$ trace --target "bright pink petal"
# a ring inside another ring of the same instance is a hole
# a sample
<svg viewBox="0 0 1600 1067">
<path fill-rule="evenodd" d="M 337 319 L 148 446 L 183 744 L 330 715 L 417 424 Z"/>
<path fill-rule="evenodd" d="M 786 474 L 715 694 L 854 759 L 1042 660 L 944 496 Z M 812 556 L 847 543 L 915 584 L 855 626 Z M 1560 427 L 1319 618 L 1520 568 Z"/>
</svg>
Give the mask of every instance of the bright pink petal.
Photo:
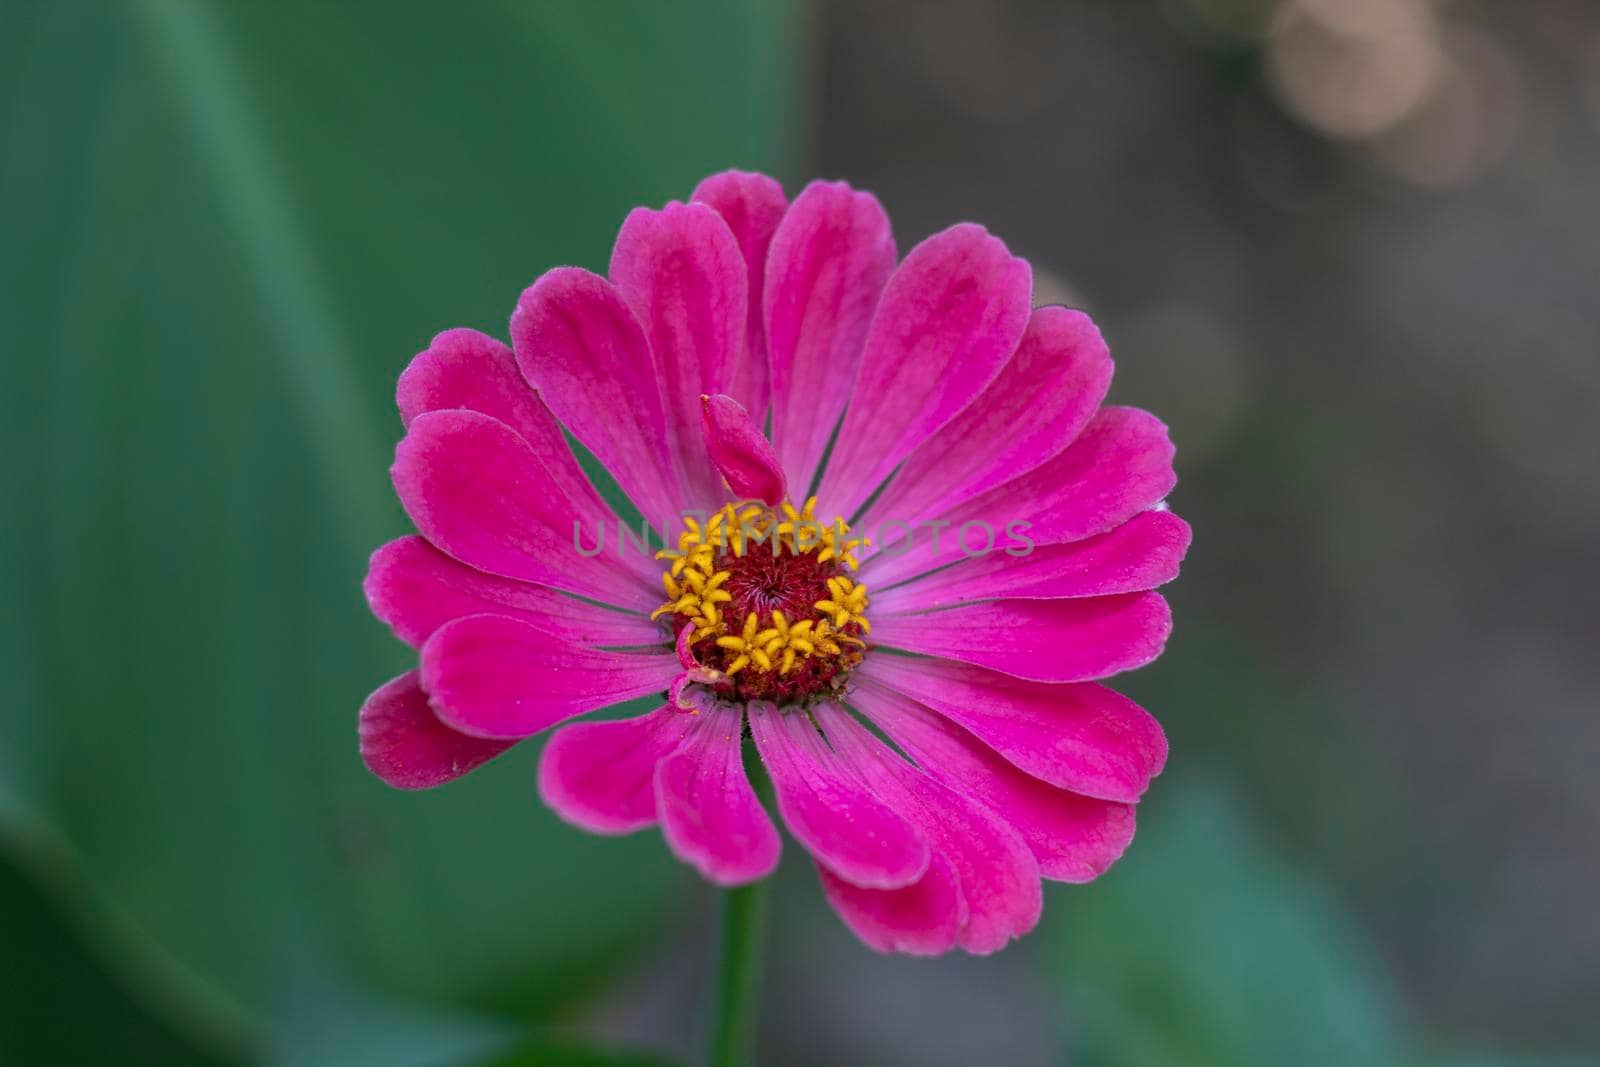
<svg viewBox="0 0 1600 1067">
<path fill-rule="evenodd" d="M 802 495 L 808 487 L 849 399 L 873 311 L 895 265 L 896 250 L 887 215 L 872 194 L 853 190 L 843 182 L 812 182 L 796 197 L 771 241 L 763 299 L 773 393 L 773 441 L 791 485 Z"/>
<path fill-rule="evenodd" d="M 659 603 L 659 593 L 628 563 L 629 552 L 614 544 L 590 556 L 578 547 L 592 548 L 575 517 L 581 507 L 563 493 L 522 437 L 497 419 L 469 410 L 425 412 L 412 420 L 408 434 L 399 442 L 391 474 L 400 501 L 419 530 L 432 544 L 462 562 L 492 574 L 555 587 L 618 606 L 647 611 Z"/>
<path fill-rule="evenodd" d="M 970 500 L 942 518 L 947 522 L 936 548 L 931 531 L 917 531 L 908 550 L 899 544 L 884 552 L 884 533 L 878 536 L 878 553 L 863 560 L 863 573 L 875 589 L 963 558 L 969 553 L 961 548 L 963 527 L 968 545 L 981 547 L 992 533 L 997 548 L 1056 544 L 1079 540 L 1110 530 L 1164 499 L 1176 483 L 1172 445 L 1165 426 L 1151 414 L 1132 408 L 1104 407 L 1074 443 L 1053 459 L 1030 472 Z"/>
<path fill-rule="evenodd" d="M 1089 317 L 1081 312 L 1051 305 L 1034 310 L 1019 346 L 993 382 L 969 406 L 925 442 L 911 455 L 867 514 L 863 524 L 873 526 L 885 519 L 913 522 L 925 516 L 942 514 L 961 502 L 1031 470 L 1062 451 L 1079 435 L 1098 409 L 1111 383 L 1112 365 L 1105 342 Z"/>
<path fill-rule="evenodd" d="M 873 644 L 980 665 L 1022 678 L 1047 682 L 1089 681 L 1139 667 L 1158 657 L 1171 630 L 1171 615 L 1164 598 L 1154 592 L 1118 596 L 1060 600 L 1002 600 L 981 602 L 924 614 L 873 617 Z"/>
<path fill-rule="evenodd" d="M 667 640 L 660 626 L 641 613 L 618 611 L 541 586 L 490 575 L 452 559 L 418 536 L 407 536 L 385 544 L 372 554 L 364 589 L 374 615 L 392 627 L 397 637 L 416 648 L 440 627 L 453 619 L 488 612 L 518 618 L 575 644 L 597 647 L 625 647 L 663 644 Z"/>
<path fill-rule="evenodd" d="M 608 276 L 643 328 L 656 366 L 670 447 L 696 500 L 707 500 L 721 494 L 716 475 L 700 441 L 700 396 L 728 391 L 736 368 L 744 360 L 748 298 L 747 268 L 732 231 L 715 210 L 705 204 L 672 202 L 659 211 L 637 207 L 626 218 L 613 247 Z"/>
<path fill-rule="evenodd" d="M 421 678 L 441 719 L 451 727 L 478 737 L 517 738 L 532 735 L 574 715 L 665 690 L 680 670 L 673 653 L 625 653 L 582 648 L 516 619 L 499 615 L 477 615 L 454 620 L 439 628 L 421 648 Z"/>
<path fill-rule="evenodd" d="M 674 460 L 654 362 L 642 329 L 617 291 L 604 279 L 578 268 L 564 267 L 547 272 L 522 294 L 510 324 L 516 357 L 527 380 L 538 386 L 546 403 L 563 425 L 593 453 L 649 521 L 674 527 L 683 508 L 709 505 L 710 499 L 695 499 Z"/>
<path fill-rule="evenodd" d="M 360 709 L 358 726 L 362 759 L 371 772 L 386 783 L 399 789 L 423 789 L 438 786 L 470 771 L 507 750 L 516 740 L 491 740 L 465 735 L 443 725 L 430 706 L 417 671 L 410 671 L 386 683 L 368 697 Z"/>
<path fill-rule="evenodd" d="M 892 890 L 863 889 L 845 881 L 818 863 L 816 867 L 825 897 L 850 930 L 867 946 L 879 952 L 926 956 L 938 955 L 955 948 L 967 919 L 965 900 L 961 896 L 960 881 L 949 862 L 939 853 L 932 854 L 927 872 L 914 885 Z"/>
<path fill-rule="evenodd" d="M 1148 712 L 1122 695 L 1095 683 L 1048 684 L 1031 682 L 956 661 L 881 655 L 867 658 L 857 677 L 877 683 L 945 715 L 1025 772 L 1048 783 L 1088 796 L 1120 802 L 1136 802 L 1165 764 L 1168 743 L 1159 724 Z"/>
<path fill-rule="evenodd" d="M 850 517 L 910 453 L 965 408 L 993 379 L 1018 346 L 1028 321 L 1031 297 L 1031 268 L 979 225 L 964 223 L 932 236 L 912 250 L 887 284 L 872 322 L 850 404 L 818 494 L 826 512 Z"/>
<path fill-rule="evenodd" d="M 1191 540 L 1189 524 L 1167 510 L 1144 512 L 1108 532 L 1084 540 L 1038 547 L 1022 555 L 998 548 L 872 595 L 873 617 L 938 609 L 972 601 L 1002 597 L 1040 599 L 1104 596 L 1152 589 L 1174 579 Z"/>
<path fill-rule="evenodd" d="M 714 463 L 734 495 L 745 498 L 759 499 L 774 507 L 783 501 L 786 494 L 785 479 L 773 448 L 744 407 L 728 395 L 702 397 L 702 425 L 706 447 Z"/>
<path fill-rule="evenodd" d="M 747 343 L 745 357 L 736 365 L 728 392 L 748 410 L 759 425 L 764 425 L 770 399 L 768 356 L 762 302 L 767 254 L 773 236 L 788 206 L 780 183 L 764 174 L 731 170 L 705 178 L 694 190 L 690 200 L 707 204 L 722 216 L 739 245 L 748 272 Z"/>
<path fill-rule="evenodd" d="M 657 765 L 675 751 L 696 719 L 693 715 L 669 706 L 635 718 L 571 723 L 555 731 L 546 743 L 539 763 L 538 786 L 542 800 L 563 819 L 587 831 L 604 834 L 625 834 L 653 825 L 657 821 L 654 782 Z"/>
<path fill-rule="evenodd" d="M 831 751 L 804 710 L 793 709 L 781 712 L 768 702 L 751 703 L 748 714 L 752 732 L 772 781 L 780 814 L 794 836 L 818 862 L 849 883 L 863 888 L 890 889 L 908 886 L 919 880 L 929 867 L 929 845 L 915 827 L 868 792 Z"/>
<path fill-rule="evenodd" d="M 1020 834 L 1035 855 L 1044 878 L 1082 883 L 1097 877 L 1122 855 L 1134 836 L 1134 806 L 1090 798 L 1049 785 L 1021 771 L 954 724 L 921 705 L 865 679 L 852 695 L 852 702 L 913 757 L 926 772 L 997 813 Z"/>
<path fill-rule="evenodd" d="M 762 879 L 776 868 L 781 850 L 781 838 L 746 776 L 742 761 L 743 708 L 738 706 L 707 702 L 680 748 L 658 765 L 655 778 L 656 806 L 664 837 L 671 851 L 715 884 L 729 887 Z"/>
<path fill-rule="evenodd" d="M 1039 867 L 1023 838 L 992 810 L 911 766 L 892 752 L 842 708 L 825 702 L 816 708 L 817 719 L 837 752 L 850 764 L 874 792 L 909 819 L 917 823 L 957 876 L 967 913 L 957 944 L 971 953 L 986 954 L 1002 948 L 1011 938 L 1020 936 L 1035 927 L 1043 907 Z"/>
</svg>

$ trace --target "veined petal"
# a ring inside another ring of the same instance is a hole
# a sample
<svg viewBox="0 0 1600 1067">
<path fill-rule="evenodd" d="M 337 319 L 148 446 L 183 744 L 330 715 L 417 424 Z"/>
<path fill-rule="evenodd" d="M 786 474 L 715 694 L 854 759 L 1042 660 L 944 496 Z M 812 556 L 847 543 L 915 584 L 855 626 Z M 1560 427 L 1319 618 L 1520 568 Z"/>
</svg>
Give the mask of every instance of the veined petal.
<svg viewBox="0 0 1600 1067">
<path fill-rule="evenodd" d="M 654 782 L 657 765 L 676 750 L 695 721 L 695 716 L 667 705 L 640 717 L 615 720 L 575 722 L 556 729 L 546 743 L 539 763 L 538 786 L 542 800 L 563 819 L 583 829 L 600 834 L 626 834 L 657 823 Z"/>
<path fill-rule="evenodd" d="M 880 588 L 965 557 L 957 537 L 964 525 L 978 531 L 974 536 L 994 535 L 996 548 L 1066 543 L 1104 533 L 1163 500 L 1176 484 L 1173 462 L 1174 451 L 1165 426 L 1151 414 L 1131 407 L 1104 407 L 1074 443 L 1052 459 L 1028 473 L 981 494 L 941 518 L 948 526 L 937 547 L 928 533 L 917 533 L 908 549 L 885 552 L 880 542 L 876 555 L 863 559 L 863 576 Z"/>
<path fill-rule="evenodd" d="M 659 598 L 649 582 L 630 566 L 620 548 L 586 555 L 578 550 L 579 508 L 566 496 L 520 435 L 498 420 L 471 410 L 430 411 L 413 418 L 408 434 L 397 445 L 392 477 L 400 501 L 422 535 L 438 548 L 462 562 L 492 574 L 542 584 L 634 610 L 650 611 Z"/>
<path fill-rule="evenodd" d="M 874 310 L 897 259 L 888 217 L 876 198 L 843 182 L 812 182 L 795 198 L 771 241 L 763 299 L 772 380 L 774 444 L 790 484 L 805 494 L 848 401 Z"/>
<path fill-rule="evenodd" d="M 852 695 L 852 703 L 917 760 L 926 772 L 995 812 L 1020 834 L 1034 854 L 1044 877 L 1067 882 L 1087 882 L 1105 871 L 1125 851 L 1134 834 L 1135 820 L 1134 806 L 1090 798 L 1054 787 L 1017 769 L 958 726 L 921 705 L 866 680 Z"/>
<path fill-rule="evenodd" d="M 563 267 L 548 271 L 522 294 L 509 326 L 523 376 L 538 387 L 550 410 L 572 434 L 590 450 L 649 521 L 659 523 L 676 518 L 684 508 L 709 503 L 690 495 L 690 488 L 672 457 L 655 365 L 642 328 L 610 282 L 578 267 Z"/>
<path fill-rule="evenodd" d="M 776 868 L 781 850 L 780 836 L 746 776 L 742 761 L 743 707 L 708 701 L 677 751 L 656 766 L 655 795 L 663 835 L 671 851 L 715 884 L 729 887 L 763 879 Z"/>
<path fill-rule="evenodd" d="M 370 771 L 388 785 L 402 789 L 423 789 L 437 787 L 468 772 L 507 750 L 516 740 L 493 740 L 470 736 L 449 728 L 436 716 L 421 685 L 419 671 L 412 670 L 384 684 L 368 697 L 360 709 L 358 723 L 361 757 Z"/>
<path fill-rule="evenodd" d="M 1175 578 L 1190 542 L 1189 524 L 1168 510 L 1145 511 L 1110 531 L 1084 540 L 1035 547 L 1021 555 L 1019 548 L 991 550 L 873 594 L 874 617 L 934 610 L 980 599 L 1007 598 L 1049 599 L 1103 596 L 1153 589 Z"/>
<path fill-rule="evenodd" d="M 948 660 L 877 655 L 865 662 L 857 675 L 945 715 L 1024 772 L 1058 787 L 1103 800 L 1136 802 L 1165 764 L 1168 741 L 1153 716 L 1131 700 L 1097 683 L 1048 684 L 1026 681 L 983 668 Z"/>
<path fill-rule="evenodd" d="M 872 639 L 877 645 L 980 665 L 1019 677 L 1044 682 L 1091 681 L 1144 665 L 1158 657 L 1171 630 L 1171 615 L 1165 600 L 1155 592 L 1061 600 L 1003 600 L 979 602 L 936 612 L 875 618 Z"/>
<path fill-rule="evenodd" d="M 728 395 L 702 396 L 702 425 L 706 447 L 719 472 L 735 496 L 761 500 L 775 508 L 786 496 L 786 482 L 774 450 L 744 407 Z"/>
<path fill-rule="evenodd" d="M 883 953 L 897 952 L 915 956 L 935 956 L 955 948 L 968 918 L 959 878 L 948 860 L 935 851 L 925 873 L 915 884 L 897 889 L 865 889 L 848 883 L 820 864 L 815 864 L 826 899 L 853 933 L 870 948 Z"/>
<path fill-rule="evenodd" d="M 829 748 L 806 713 L 797 709 L 780 713 L 772 704 L 752 702 L 749 717 L 752 732 L 772 780 L 780 814 L 798 841 L 820 863 L 848 883 L 865 888 L 890 889 L 913 885 L 927 870 L 930 853 L 927 842 L 915 827 L 868 792 Z"/>
<path fill-rule="evenodd" d="M 487 574 L 445 555 L 418 535 L 393 540 L 373 552 L 363 587 L 374 615 L 390 626 L 401 640 L 417 648 L 443 624 L 468 615 L 491 613 L 514 617 L 578 645 L 620 647 L 664 644 L 666 638 L 660 626 L 641 613 L 612 610 L 545 587 Z"/>
<path fill-rule="evenodd" d="M 744 358 L 735 365 L 728 393 L 748 411 L 758 426 L 764 426 L 770 402 L 770 378 L 762 301 L 768 248 L 788 205 L 780 183 L 764 174 L 731 170 L 705 178 L 692 193 L 691 200 L 709 205 L 723 217 L 739 246 L 748 272 L 747 343 Z"/>
<path fill-rule="evenodd" d="M 733 234 L 720 215 L 706 204 L 672 202 L 659 211 L 638 207 L 628 215 L 614 243 L 609 272 L 610 279 L 644 330 L 653 358 L 667 426 L 667 440 L 694 501 L 711 501 L 721 494 L 716 474 L 701 444 L 699 397 L 727 391 L 745 352 L 748 297 L 747 268 Z"/>
<path fill-rule="evenodd" d="M 421 648 L 421 677 L 438 715 L 445 724 L 472 736 L 507 739 L 529 736 L 575 715 L 665 690 L 680 670 L 672 652 L 622 653 L 579 647 L 515 618 L 499 615 L 474 615 L 449 622 L 433 633 Z"/>
<path fill-rule="evenodd" d="M 993 382 L 963 411 L 919 446 L 862 518 L 868 528 L 886 519 L 908 522 L 950 511 L 957 504 L 1029 471 L 1061 452 L 1079 435 L 1103 402 L 1112 378 L 1112 364 L 1102 336 L 1086 313 L 1052 305 L 1034 309 L 1019 345 Z"/>
<path fill-rule="evenodd" d="M 818 494 L 826 510 L 850 517 L 907 456 L 970 403 L 988 385 L 1016 349 L 1028 321 L 1031 297 L 1031 269 L 980 226 L 964 222 L 929 238 L 912 250 L 886 285 L 872 322 L 851 400 Z"/>
<path fill-rule="evenodd" d="M 877 795 L 918 825 L 957 876 L 966 913 L 957 944 L 975 954 L 988 954 L 1032 929 L 1041 914 L 1042 900 L 1039 868 L 1025 841 L 996 812 L 948 787 L 899 758 L 848 713 L 833 703 L 818 704 L 816 717 L 834 747 Z"/>
</svg>

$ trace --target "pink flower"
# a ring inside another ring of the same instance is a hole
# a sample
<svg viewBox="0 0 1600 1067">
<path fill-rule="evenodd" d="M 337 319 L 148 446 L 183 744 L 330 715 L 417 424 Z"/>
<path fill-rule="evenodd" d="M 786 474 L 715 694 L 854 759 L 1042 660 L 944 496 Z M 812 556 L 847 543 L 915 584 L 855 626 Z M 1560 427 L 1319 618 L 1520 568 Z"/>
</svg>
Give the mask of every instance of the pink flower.
<svg viewBox="0 0 1600 1067">
<path fill-rule="evenodd" d="M 1031 305 L 1031 268 L 977 224 L 958 224 L 919 243 L 901 261 L 877 199 L 841 183 L 813 182 L 790 203 L 773 179 L 732 171 L 704 180 L 688 203 L 633 211 L 620 228 L 607 279 L 577 268 L 551 269 L 523 293 L 509 325 L 513 348 L 468 329 L 443 332 L 400 376 L 397 402 L 406 428 L 391 474 L 418 531 L 375 552 L 365 588 L 375 614 L 421 654 L 419 667 L 379 688 L 360 710 L 361 752 L 375 775 L 400 788 L 428 788 L 458 777 L 525 738 L 597 708 L 650 696 L 662 706 L 640 717 L 575 723 L 556 731 L 543 750 L 538 789 L 559 816 L 591 832 L 620 835 L 658 824 L 670 849 L 717 885 L 745 884 L 774 870 L 781 840 L 747 776 L 740 749 L 747 726 L 772 781 L 778 813 L 817 867 L 827 899 L 862 941 L 880 951 L 989 953 L 1034 927 L 1044 879 L 1084 883 L 1109 868 L 1132 840 L 1135 805 L 1166 759 L 1166 738 L 1150 714 L 1097 681 L 1154 660 L 1171 630 L 1167 603 L 1153 589 L 1174 577 L 1191 535 L 1162 502 L 1175 483 L 1166 428 L 1143 410 L 1102 406 L 1113 368 L 1099 332 L 1082 312 Z M 587 448 L 668 542 L 659 554 L 618 538 L 618 521 L 569 450 L 562 428 Z"/>
</svg>

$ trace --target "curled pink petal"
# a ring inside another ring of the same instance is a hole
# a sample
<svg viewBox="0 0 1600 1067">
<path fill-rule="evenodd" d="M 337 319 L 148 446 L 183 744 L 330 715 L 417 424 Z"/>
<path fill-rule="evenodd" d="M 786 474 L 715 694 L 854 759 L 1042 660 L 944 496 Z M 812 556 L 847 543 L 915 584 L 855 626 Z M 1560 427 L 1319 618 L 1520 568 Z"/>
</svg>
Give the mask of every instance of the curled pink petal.
<svg viewBox="0 0 1600 1067">
<path fill-rule="evenodd" d="M 468 615 L 491 613 L 517 618 L 575 644 L 597 647 L 663 645 L 663 629 L 642 613 L 614 610 L 542 586 L 485 574 L 446 555 L 415 535 L 391 541 L 372 553 L 364 589 L 373 614 L 392 627 L 398 638 L 417 648 L 443 624 Z"/>
<path fill-rule="evenodd" d="M 960 725 L 1020 769 L 1055 786 L 1096 798 L 1127 802 L 1137 801 L 1165 764 L 1167 749 L 1165 734 L 1153 716 L 1131 700 L 1095 683 L 1047 684 L 1027 681 L 952 660 L 880 656 L 863 665 L 860 676 L 931 708 Z"/>
<path fill-rule="evenodd" d="M 705 444 L 714 463 L 736 497 L 761 500 L 776 507 L 786 496 L 785 479 L 774 450 L 744 407 L 729 395 L 702 396 L 702 422 Z"/>
<path fill-rule="evenodd" d="M 769 703 L 753 702 L 749 709 L 750 727 L 772 781 L 780 814 L 793 835 L 819 863 L 850 884 L 863 888 L 890 889 L 912 885 L 927 871 L 930 854 L 928 844 L 916 828 L 869 793 L 832 752 L 803 709 L 779 710 Z"/>
<path fill-rule="evenodd" d="M 746 265 L 748 284 L 746 356 L 735 365 L 728 391 L 750 413 L 758 424 L 764 424 L 770 401 L 770 380 L 762 299 L 769 244 L 789 204 L 778 181 L 759 173 L 731 170 L 707 177 L 695 189 L 690 199 L 711 206 L 723 218 L 736 239 Z"/>
<path fill-rule="evenodd" d="M 1031 297 L 1031 269 L 980 226 L 964 222 L 929 238 L 912 250 L 887 284 L 872 321 L 854 391 L 818 494 L 826 508 L 849 518 L 908 455 L 970 403 L 998 373 L 1015 350 L 1028 322 Z"/>
<path fill-rule="evenodd" d="M 771 241 L 763 299 L 772 380 L 774 444 L 791 485 L 808 488 L 849 399 L 874 309 L 896 262 L 896 250 L 887 215 L 874 197 L 843 182 L 811 182 L 793 201 Z"/>
<path fill-rule="evenodd" d="M 947 859 L 935 851 L 923 876 L 911 885 L 897 889 L 866 889 L 850 884 L 819 863 L 815 865 L 826 899 L 853 933 L 869 947 L 884 953 L 902 953 L 915 956 L 935 956 L 955 948 L 968 918 L 958 876 Z"/>
<path fill-rule="evenodd" d="M 478 615 L 455 620 L 437 629 L 421 648 L 421 676 L 439 716 L 450 727 L 479 737 L 518 738 L 532 735 L 575 715 L 654 693 L 664 693 L 679 669 L 671 652 L 645 653 L 603 651 L 576 646 L 518 619 L 497 615 Z"/>
<path fill-rule="evenodd" d="M 1147 664 L 1159 655 L 1171 630 L 1171 614 L 1164 598 L 1152 591 L 1118 596 L 1057 600 L 1007 600 L 985 601 L 922 614 L 894 615 L 874 620 L 873 639 L 877 645 L 985 666 L 1017 677 L 1046 682 L 1093 681 Z"/>
<path fill-rule="evenodd" d="M 570 723 L 556 730 L 546 743 L 539 763 L 538 786 L 542 800 L 566 821 L 597 834 L 625 834 L 656 824 L 654 781 L 657 764 L 674 752 L 695 721 L 695 717 L 669 705 L 635 718 Z"/>
<path fill-rule="evenodd" d="M 409 790 L 433 788 L 467 773 L 508 749 L 516 740 L 491 740 L 466 735 L 443 725 L 430 706 L 417 671 L 409 671 L 378 688 L 361 706 L 358 722 L 361 758 L 372 773 L 392 787 Z"/>
<path fill-rule="evenodd" d="M 677 751 L 657 765 L 654 782 L 657 810 L 665 840 L 675 854 L 715 884 L 729 887 L 763 879 L 775 869 L 782 849 L 779 835 L 746 776 L 742 761 L 743 707 L 715 704 L 701 712 Z"/>
<path fill-rule="evenodd" d="M 1067 882 L 1086 882 L 1096 878 L 1123 854 L 1135 833 L 1134 806 L 1087 797 L 1052 786 L 1019 770 L 954 724 L 922 706 L 865 680 L 851 701 L 919 762 L 927 773 L 998 814 L 1026 840 L 1044 877 Z"/>
</svg>

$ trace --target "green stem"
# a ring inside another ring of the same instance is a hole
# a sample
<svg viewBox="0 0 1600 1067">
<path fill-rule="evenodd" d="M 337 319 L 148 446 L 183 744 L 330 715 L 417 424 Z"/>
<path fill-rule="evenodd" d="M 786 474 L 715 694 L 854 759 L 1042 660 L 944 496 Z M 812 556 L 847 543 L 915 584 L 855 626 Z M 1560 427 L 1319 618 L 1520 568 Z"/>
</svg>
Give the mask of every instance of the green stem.
<svg viewBox="0 0 1600 1067">
<path fill-rule="evenodd" d="M 765 944 L 765 917 L 767 909 L 768 878 L 754 883 L 728 890 L 723 895 L 715 1012 L 712 1023 L 710 1067 L 747 1067 L 754 1062 L 754 1048 L 759 1016 L 760 992 Z M 771 807 L 771 785 L 752 742 L 746 738 L 746 766 L 750 768 L 753 787 L 766 806 Z"/>
<path fill-rule="evenodd" d="M 765 945 L 766 879 L 752 884 L 729 890 L 724 894 L 716 1010 L 714 1015 L 710 1067 L 746 1067 L 753 1062 L 754 1040 L 758 1022 L 762 961 Z"/>
</svg>

